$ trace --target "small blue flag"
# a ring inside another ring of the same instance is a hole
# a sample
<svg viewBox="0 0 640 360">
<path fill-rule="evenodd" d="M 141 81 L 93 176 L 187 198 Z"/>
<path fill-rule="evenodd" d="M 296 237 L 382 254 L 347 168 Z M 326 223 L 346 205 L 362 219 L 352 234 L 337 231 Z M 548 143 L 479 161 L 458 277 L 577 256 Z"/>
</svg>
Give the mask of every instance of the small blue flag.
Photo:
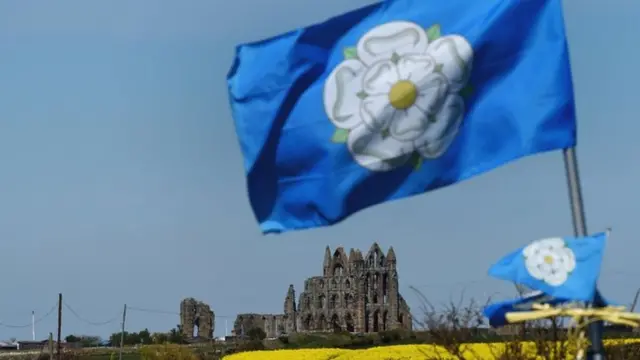
<svg viewBox="0 0 640 360">
<path fill-rule="evenodd" d="M 483 312 L 485 316 L 489 319 L 489 322 L 492 327 L 501 327 L 510 323 L 505 319 L 507 313 L 526 311 L 533 311 L 532 304 L 548 304 L 553 306 L 569 302 L 567 300 L 554 298 L 541 292 L 538 291 L 513 300 L 508 300 L 501 302 L 488 305 Z"/>
<path fill-rule="evenodd" d="M 488 318 L 489 322 L 492 327 L 500 327 L 509 324 L 506 318 L 507 313 L 530 311 L 534 311 L 532 304 L 547 304 L 553 306 L 561 306 L 568 305 L 576 302 L 571 300 L 556 298 L 542 292 L 537 291 L 516 299 L 503 301 L 498 303 L 491 304 L 485 307 L 483 311 L 484 316 Z M 604 307 L 614 305 L 606 300 L 596 291 L 596 299 L 594 299 L 593 304 L 598 307 Z"/>
<path fill-rule="evenodd" d="M 239 46 L 228 79 L 231 107 L 243 155 L 251 205 L 264 233 L 278 232 L 332 225 L 359 211 L 377 204 L 426 192 L 468 179 L 525 156 L 574 146 L 576 142 L 574 102 L 570 66 L 560 0 L 512 0 L 490 1 L 466 0 L 389 0 L 266 40 Z"/>
<path fill-rule="evenodd" d="M 489 269 L 489 275 L 499 279 L 521 284 L 555 298 L 571 301 L 593 301 L 596 294 L 596 288 L 602 261 L 606 237 L 606 233 L 601 233 L 589 237 L 579 238 L 551 238 L 538 240 L 504 257 Z"/>
</svg>

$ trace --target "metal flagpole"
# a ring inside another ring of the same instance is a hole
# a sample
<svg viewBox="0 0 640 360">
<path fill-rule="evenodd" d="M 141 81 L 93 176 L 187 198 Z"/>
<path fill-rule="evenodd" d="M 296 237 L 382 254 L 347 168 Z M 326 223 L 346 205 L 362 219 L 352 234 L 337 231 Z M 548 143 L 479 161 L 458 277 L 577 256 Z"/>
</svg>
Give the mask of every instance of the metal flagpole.
<svg viewBox="0 0 640 360">
<path fill-rule="evenodd" d="M 576 237 L 582 237 L 587 236 L 587 231 L 584 207 L 576 153 L 575 147 L 563 150 L 565 168 L 569 191 L 569 197 L 571 205 L 574 233 Z M 601 360 L 605 359 L 603 340 L 603 321 L 594 321 L 589 326 L 589 337 L 591 346 L 587 354 L 588 359 Z M 596 306 L 599 304 L 591 304 Z"/>
</svg>

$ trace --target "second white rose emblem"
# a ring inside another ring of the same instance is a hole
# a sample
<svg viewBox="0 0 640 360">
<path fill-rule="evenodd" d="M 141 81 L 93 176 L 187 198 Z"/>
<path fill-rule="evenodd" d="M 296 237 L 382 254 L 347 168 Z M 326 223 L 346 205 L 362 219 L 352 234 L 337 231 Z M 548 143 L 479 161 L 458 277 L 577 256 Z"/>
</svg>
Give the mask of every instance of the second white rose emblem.
<svg viewBox="0 0 640 360">
<path fill-rule="evenodd" d="M 575 270 L 577 264 L 575 254 L 566 244 L 562 238 L 549 238 L 540 240 L 533 242 L 523 249 L 523 255 L 525 259 L 525 266 L 530 276 L 536 279 L 541 280 L 551 286 L 559 286 L 565 283 L 568 279 L 571 272 Z"/>
<path fill-rule="evenodd" d="M 346 143 L 355 161 L 362 166 L 374 171 L 388 171 L 411 162 L 413 166 L 419 167 L 423 159 L 432 159 L 441 156 L 453 141 L 464 117 L 465 105 L 461 92 L 469 90 L 466 86 L 470 75 L 473 56 L 472 47 L 466 39 L 458 35 L 440 36 L 439 26 L 435 25 L 427 30 L 413 23 L 400 21 L 383 24 L 369 31 L 360 39 L 356 47 L 345 50 L 345 60 L 336 67 L 327 78 L 324 89 L 324 104 L 327 115 L 337 129 L 332 140 L 339 143 Z"/>
</svg>

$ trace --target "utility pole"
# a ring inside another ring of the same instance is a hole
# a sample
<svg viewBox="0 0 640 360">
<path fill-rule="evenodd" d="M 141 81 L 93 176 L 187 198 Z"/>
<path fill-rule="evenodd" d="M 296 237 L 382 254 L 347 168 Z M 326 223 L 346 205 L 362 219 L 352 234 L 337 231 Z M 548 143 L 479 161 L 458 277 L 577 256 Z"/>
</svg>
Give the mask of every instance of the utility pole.
<svg viewBox="0 0 640 360">
<path fill-rule="evenodd" d="M 57 352 L 58 360 L 62 360 L 61 343 L 62 318 L 62 293 L 59 293 L 58 304 L 58 316 L 57 337 Z"/>
<path fill-rule="evenodd" d="M 52 360 L 54 359 L 54 348 L 53 333 L 50 332 L 49 335 L 48 348 L 49 346 L 49 359 Z"/>
<path fill-rule="evenodd" d="M 121 334 L 120 341 L 119 360 L 122 360 L 123 356 L 123 352 L 125 335 L 125 326 L 126 316 L 127 306 L 125 303 L 124 306 L 122 320 Z"/>
</svg>

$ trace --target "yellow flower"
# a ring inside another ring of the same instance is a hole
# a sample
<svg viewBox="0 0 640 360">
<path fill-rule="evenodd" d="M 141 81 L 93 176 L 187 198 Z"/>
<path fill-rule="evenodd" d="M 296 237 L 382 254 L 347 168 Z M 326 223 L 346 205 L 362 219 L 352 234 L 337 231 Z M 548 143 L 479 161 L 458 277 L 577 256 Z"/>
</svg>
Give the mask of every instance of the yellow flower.
<svg viewBox="0 0 640 360">
<path fill-rule="evenodd" d="M 283 350 L 267 351 L 253 351 L 226 356 L 223 360 L 394 360 L 459 359 L 442 347 L 434 345 L 399 345 L 397 346 L 383 346 L 360 350 L 326 349 Z M 468 360 L 494 360 L 504 354 L 507 348 L 505 343 L 475 343 L 460 345 L 460 351 L 464 354 L 464 358 Z M 605 346 L 640 343 L 640 339 L 614 339 L 605 341 Z M 536 355 L 536 345 L 532 342 L 522 342 L 521 352 L 532 357 Z M 568 353 L 570 359 L 576 354 L 576 344 L 570 343 Z"/>
<path fill-rule="evenodd" d="M 224 360 L 320 360 L 333 359 L 350 350 L 336 349 L 305 349 L 303 350 L 285 350 L 263 351 L 256 351 L 240 353 L 227 356 L 224 357 Z"/>
</svg>

